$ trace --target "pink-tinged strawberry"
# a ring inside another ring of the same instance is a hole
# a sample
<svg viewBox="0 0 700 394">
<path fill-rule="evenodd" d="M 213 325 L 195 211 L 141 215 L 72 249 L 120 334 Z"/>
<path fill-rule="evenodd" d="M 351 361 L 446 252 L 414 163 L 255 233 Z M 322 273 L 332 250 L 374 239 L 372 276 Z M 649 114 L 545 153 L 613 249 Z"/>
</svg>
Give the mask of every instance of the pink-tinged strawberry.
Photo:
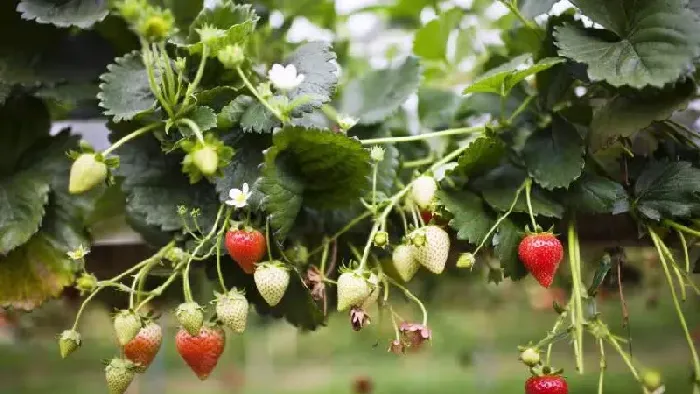
<svg viewBox="0 0 700 394">
<path fill-rule="evenodd" d="M 225 294 L 218 294 L 216 302 L 216 311 L 218 320 L 222 322 L 224 326 L 237 333 L 242 333 L 245 331 L 249 309 L 249 304 L 243 292 L 236 289 L 233 289 Z"/>
<path fill-rule="evenodd" d="M 265 236 L 259 231 L 248 227 L 244 229 L 234 229 L 227 232 L 225 238 L 225 245 L 228 252 L 232 259 L 237 262 L 244 272 L 248 274 L 254 273 L 256 268 L 256 264 L 262 260 L 267 250 Z"/>
<path fill-rule="evenodd" d="M 145 372 L 152 362 L 160 349 L 162 342 L 162 330 L 160 326 L 153 322 L 149 322 L 140 330 L 136 337 L 124 346 L 124 356 L 135 364 L 138 372 Z"/>
<path fill-rule="evenodd" d="M 136 372 L 136 367 L 132 362 L 128 360 L 115 358 L 105 367 L 105 376 L 108 388 L 110 394 L 123 394 L 127 389 L 133 380 Z"/>
<path fill-rule="evenodd" d="M 568 394 L 568 386 L 566 381 L 562 376 L 556 375 L 545 375 L 543 376 L 533 376 L 526 381 L 525 388 L 525 394 Z"/>
<path fill-rule="evenodd" d="M 281 261 L 270 261 L 259 265 L 254 274 L 254 280 L 257 288 L 260 294 L 267 303 L 271 306 L 276 306 L 283 298 L 290 281 L 290 275 L 287 269 Z"/>
<path fill-rule="evenodd" d="M 541 286 L 548 288 L 552 285 L 555 274 L 563 258 L 563 247 L 560 241 L 551 233 L 533 233 L 525 236 L 521 241 L 518 247 L 518 255 L 520 260 Z"/>
<path fill-rule="evenodd" d="M 181 328 L 176 335 L 176 347 L 178 352 L 189 367 L 193 370 L 200 380 L 206 380 L 216 366 L 225 346 L 225 334 L 221 328 L 204 326 L 195 337 L 186 330 Z"/>
<path fill-rule="evenodd" d="M 141 318 L 135 312 L 128 310 L 122 310 L 117 313 L 114 318 L 113 324 L 116 336 L 120 345 L 123 346 L 133 339 L 139 332 L 142 326 Z"/>
</svg>

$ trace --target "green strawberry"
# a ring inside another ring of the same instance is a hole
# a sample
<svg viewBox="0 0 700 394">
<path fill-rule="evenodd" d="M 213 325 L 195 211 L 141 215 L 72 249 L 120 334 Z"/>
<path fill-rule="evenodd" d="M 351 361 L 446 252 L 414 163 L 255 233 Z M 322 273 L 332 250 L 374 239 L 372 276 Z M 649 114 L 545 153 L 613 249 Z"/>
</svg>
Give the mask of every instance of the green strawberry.
<svg viewBox="0 0 700 394">
<path fill-rule="evenodd" d="M 81 336 L 77 331 L 73 330 L 66 330 L 62 332 L 59 338 L 59 348 L 61 356 L 64 359 L 73 352 L 78 349 L 81 344 Z"/>
<path fill-rule="evenodd" d="M 244 333 L 246 326 L 247 318 L 249 310 L 249 304 L 244 294 L 236 289 L 232 289 L 231 291 L 225 294 L 221 294 L 217 295 L 216 306 L 216 313 L 219 320 L 227 327 L 233 331 L 239 333 Z"/>
<path fill-rule="evenodd" d="M 422 246 L 416 245 L 416 261 L 433 273 L 439 274 L 444 271 L 449 252 L 450 244 L 449 236 L 441 227 L 430 225 L 415 230 L 412 234 L 412 238 L 424 242 Z"/>
<path fill-rule="evenodd" d="M 345 272 L 340 275 L 337 281 L 337 311 L 343 311 L 354 306 L 361 306 L 371 294 L 370 282 L 361 274 L 356 272 Z"/>
<path fill-rule="evenodd" d="M 104 182 L 108 174 L 108 170 L 104 160 L 92 153 L 84 153 L 77 157 L 70 170 L 69 183 L 69 192 L 72 194 L 78 194 L 83 193 L 93 188 L 99 184 Z"/>
<path fill-rule="evenodd" d="M 122 310 L 115 315 L 113 325 L 119 344 L 123 346 L 133 339 L 140 332 L 142 325 L 141 319 L 135 312 L 128 310 Z"/>
<path fill-rule="evenodd" d="M 115 358 L 105 367 L 105 375 L 109 392 L 111 394 L 123 394 L 127 389 L 135 377 L 136 365 L 132 362 L 128 360 Z"/>
<path fill-rule="evenodd" d="M 192 336 L 196 336 L 199 332 L 203 324 L 204 320 L 203 310 L 201 306 L 194 302 L 187 302 L 179 305 L 176 311 L 176 316 L 178 321 L 185 330 L 189 332 Z"/>
<path fill-rule="evenodd" d="M 412 245 L 400 245 L 395 248 L 392 254 L 392 262 L 397 272 L 403 281 L 407 282 L 411 280 L 418 270 L 420 266 L 416 259 L 416 247 Z"/>
<path fill-rule="evenodd" d="M 254 281 L 259 292 L 265 301 L 271 306 L 277 305 L 282 299 L 288 286 L 290 279 L 290 275 L 287 269 L 282 262 L 275 260 L 276 261 L 267 262 L 260 264 L 255 271 L 254 276 Z"/>
</svg>

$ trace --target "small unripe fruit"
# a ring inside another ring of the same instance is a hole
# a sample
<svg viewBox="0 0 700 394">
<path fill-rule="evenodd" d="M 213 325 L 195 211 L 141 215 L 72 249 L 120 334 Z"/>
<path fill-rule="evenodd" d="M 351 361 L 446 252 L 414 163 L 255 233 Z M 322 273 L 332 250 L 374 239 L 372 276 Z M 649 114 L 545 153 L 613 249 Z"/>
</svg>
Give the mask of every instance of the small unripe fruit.
<svg viewBox="0 0 700 394">
<path fill-rule="evenodd" d="M 192 153 L 193 157 L 193 161 L 197 168 L 201 171 L 204 176 L 211 176 L 215 174 L 218 168 L 218 155 L 215 149 L 209 146 L 205 146 L 200 149 Z"/>
<path fill-rule="evenodd" d="M 69 182 L 69 192 L 72 194 L 78 194 L 83 193 L 93 188 L 99 184 L 105 181 L 108 173 L 106 164 L 102 161 L 98 161 L 96 155 L 86 153 L 79 156 L 71 166 Z"/>
<path fill-rule="evenodd" d="M 69 355 L 79 348 L 78 347 L 81 345 L 81 336 L 77 331 L 73 330 L 67 330 L 62 332 L 61 336 L 59 338 L 59 348 L 61 357 L 65 359 Z"/>
<path fill-rule="evenodd" d="M 540 363 L 540 355 L 538 350 L 532 347 L 528 347 L 521 352 L 519 357 L 522 362 L 526 365 L 530 367 L 534 367 Z"/>
<path fill-rule="evenodd" d="M 388 241 L 388 233 L 384 231 L 380 231 L 375 234 L 375 235 L 373 239 L 375 246 L 382 247 L 386 245 Z"/>
<path fill-rule="evenodd" d="M 661 374 L 656 371 L 650 370 L 643 373 L 642 381 L 645 388 L 649 390 L 653 391 L 661 387 L 662 383 L 662 379 Z"/>
<path fill-rule="evenodd" d="M 424 175 L 419 177 L 412 183 L 411 196 L 413 200 L 420 208 L 424 209 L 428 208 L 432 204 L 437 188 L 437 184 L 433 177 Z"/>
</svg>

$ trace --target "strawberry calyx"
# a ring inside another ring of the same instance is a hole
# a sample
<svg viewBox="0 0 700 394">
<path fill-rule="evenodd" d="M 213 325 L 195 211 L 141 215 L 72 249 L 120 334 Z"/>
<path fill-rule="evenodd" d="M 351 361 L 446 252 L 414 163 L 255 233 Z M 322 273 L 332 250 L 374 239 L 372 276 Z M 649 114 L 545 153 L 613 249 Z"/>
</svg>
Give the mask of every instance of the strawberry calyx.
<svg viewBox="0 0 700 394">
<path fill-rule="evenodd" d="M 531 371 L 532 376 L 539 377 L 550 376 L 554 377 L 563 375 L 564 369 L 561 368 L 557 369 L 547 365 L 537 365 L 530 368 L 530 373 Z"/>
</svg>

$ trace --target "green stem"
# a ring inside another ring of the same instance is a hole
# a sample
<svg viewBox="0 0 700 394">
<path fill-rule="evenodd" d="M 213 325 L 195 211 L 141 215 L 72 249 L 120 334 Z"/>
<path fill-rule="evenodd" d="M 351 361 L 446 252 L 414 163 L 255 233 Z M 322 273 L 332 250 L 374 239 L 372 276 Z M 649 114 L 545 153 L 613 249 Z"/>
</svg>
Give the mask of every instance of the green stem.
<svg viewBox="0 0 700 394">
<path fill-rule="evenodd" d="M 412 292 L 402 285 L 397 282 L 392 278 L 387 276 L 387 278 L 391 284 L 403 291 L 405 295 L 419 306 L 422 312 L 423 316 L 422 325 L 427 327 L 428 317 L 428 313 L 426 308 L 420 299 L 413 294 Z"/>
<path fill-rule="evenodd" d="M 686 338 L 692 356 L 694 375 L 694 386 L 698 386 L 698 379 L 700 379 L 700 359 L 694 345 L 692 337 L 688 328 L 687 322 L 680 305 L 675 289 L 664 251 L 665 248 L 667 250 L 666 246 L 654 230 L 649 227 L 647 227 L 655 246 L 667 280 L 671 293 L 675 309 Z"/>
<path fill-rule="evenodd" d="M 140 275 L 136 274 L 133 279 L 131 289 L 131 293 L 129 299 L 129 310 L 133 310 L 134 306 L 134 302 L 137 285 L 139 281 Z"/>
<path fill-rule="evenodd" d="M 537 36 L 541 39 L 544 38 L 542 33 L 538 26 L 528 19 L 523 16 L 517 6 L 517 4 L 512 2 L 508 0 L 501 0 L 502 3 L 528 28 L 536 32 Z"/>
<path fill-rule="evenodd" d="M 272 252 L 271 246 L 270 235 L 270 218 L 271 217 L 267 216 L 266 221 L 266 229 L 265 233 L 266 243 L 268 258 L 269 261 L 273 261 L 272 256 L 271 252 Z"/>
<path fill-rule="evenodd" d="M 538 96 L 534 95 L 531 95 L 533 96 L 528 96 L 511 115 L 508 120 L 509 121 L 507 122 L 512 124 L 517 117 L 518 116 L 523 112 L 532 101 L 534 99 Z"/>
<path fill-rule="evenodd" d="M 323 241 L 322 247 L 323 245 L 323 253 L 322 251 L 320 270 L 322 277 L 325 277 L 325 272 L 326 264 L 328 256 L 330 241 L 329 242 L 327 238 Z"/>
<path fill-rule="evenodd" d="M 260 95 L 256 88 L 252 84 L 246 76 L 242 69 L 239 67 L 237 67 L 237 72 L 243 81 L 246 86 L 250 91 L 258 100 L 262 104 L 279 120 L 283 123 L 286 123 L 286 119 L 279 111 L 279 110 L 270 105 L 268 101 Z"/>
<path fill-rule="evenodd" d="M 487 241 L 500 225 L 513 211 L 519 199 L 520 195 L 525 188 L 527 183 L 527 179 L 517 190 L 514 198 L 509 208 L 496 222 L 487 233 L 475 250 L 474 254 L 475 256 L 486 243 Z"/>
<path fill-rule="evenodd" d="M 677 229 L 676 230 L 677 234 L 681 243 L 684 253 L 685 269 L 686 273 L 690 273 L 690 263 L 688 247 L 687 241 L 685 236 L 684 233 Z"/>
<path fill-rule="evenodd" d="M 468 127 L 449 129 L 437 132 L 409 136 L 376 138 L 363 140 L 361 141 L 362 145 L 368 145 L 386 143 L 411 142 L 444 136 L 453 135 L 472 134 L 484 132 L 486 128 L 483 126 L 476 126 L 472 127 Z M 441 164 L 447 163 L 446 161 Z"/>
<path fill-rule="evenodd" d="M 434 161 L 435 158 L 433 153 L 431 153 L 426 157 L 424 158 L 411 161 L 407 161 L 402 164 L 401 167 L 405 169 L 415 168 L 430 164 Z"/>
<path fill-rule="evenodd" d="M 572 324 L 574 327 L 574 346 L 576 361 L 576 366 L 579 373 L 584 373 L 583 354 L 583 329 L 584 319 L 582 301 L 583 294 L 581 273 L 580 258 L 579 242 L 574 218 L 569 222 L 568 231 L 568 247 L 569 259 L 572 273 L 573 291 L 572 303 L 573 309 L 571 316 Z"/>
<path fill-rule="evenodd" d="M 143 135 L 160 126 L 160 123 L 153 123 L 146 126 L 140 128 L 134 131 L 123 137 L 102 152 L 102 156 L 106 156 L 126 143 L 142 135 Z"/>
<path fill-rule="evenodd" d="M 665 255 L 668 261 L 672 266 L 677 274 L 682 276 L 683 280 L 681 283 L 686 286 L 690 286 L 696 294 L 696 295 L 700 295 L 700 288 L 694 283 L 690 273 L 689 260 L 687 254 L 687 247 L 686 250 L 686 269 L 682 270 L 677 264 L 671 252 L 665 244 L 661 243 L 661 248 Z"/>
<path fill-rule="evenodd" d="M 183 290 L 185 301 L 189 303 L 193 301 L 193 297 L 191 291 L 189 278 L 189 274 L 191 263 L 191 259 L 185 266 L 185 267 L 182 280 L 183 280 Z"/>
<path fill-rule="evenodd" d="M 163 107 L 170 118 L 174 117 L 173 111 L 169 104 L 163 95 L 160 86 L 156 83 L 154 71 L 153 67 L 155 60 L 151 51 L 148 45 L 142 42 L 142 59 L 146 67 L 149 86 L 154 94 L 156 98 L 161 105 Z"/>
<path fill-rule="evenodd" d="M 225 282 L 222 271 L 221 262 L 221 244 L 224 237 L 226 226 L 231 215 L 233 211 L 233 208 L 228 208 L 224 217 L 224 224 L 221 229 L 217 234 L 216 251 L 216 266 L 218 278 L 223 292 L 227 292 L 227 288 Z"/>
<path fill-rule="evenodd" d="M 172 67 L 167 51 L 164 40 L 158 44 L 158 48 L 161 55 L 161 59 L 164 64 L 165 73 L 167 80 L 168 91 L 170 92 L 169 98 L 172 103 L 177 103 L 178 98 L 176 94 L 175 78 L 175 74 Z"/>
<path fill-rule="evenodd" d="M 378 168 L 379 164 L 375 162 L 373 165 L 372 186 L 372 205 L 371 203 L 373 213 L 376 212 L 376 196 L 377 184 Z"/>
<path fill-rule="evenodd" d="M 186 125 L 195 135 L 198 140 L 203 143 L 204 142 L 204 138 L 201 130 L 197 124 L 193 121 L 191 119 L 183 118 L 185 119 L 180 119 L 175 123 L 178 123 Z"/>
<path fill-rule="evenodd" d="M 348 223 L 340 230 L 327 239 L 328 242 L 332 242 L 358 224 L 371 216 L 372 216 L 372 212 L 366 211 L 353 219 Z M 310 253 L 310 257 L 311 256 L 315 255 L 323 249 L 324 245 L 322 244 L 315 249 Z"/>
<path fill-rule="evenodd" d="M 371 230 L 366 244 L 363 251 L 363 255 L 358 270 L 361 271 L 365 268 L 373 242 L 374 237 L 394 207 L 409 191 L 417 178 L 415 178 L 392 197 L 390 199 L 384 209 L 376 219 L 374 224 Z M 425 173 L 426 174 L 431 172 L 444 164 L 449 162 L 458 157 L 470 146 L 466 145 L 455 150 L 432 165 Z"/>
<path fill-rule="evenodd" d="M 633 364 L 632 360 L 628 353 L 624 350 L 615 337 L 609 333 L 605 338 L 613 347 L 621 357 L 626 365 L 630 370 L 636 380 L 641 383 L 642 382 L 641 377 L 637 369 Z"/>
<path fill-rule="evenodd" d="M 531 200 L 532 180 L 530 177 L 527 177 L 525 181 L 526 203 L 527 203 L 528 211 L 531 221 L 532 227 L 532 231 L 538 232 L 538 225 L 537 225 L 533 211 Z"/>
<path fill-rule="evenodd" d="M 187 109 L 190 100 L 202 79 L 205 67 L 209 53 L 209 47 L 206 45 L 203 46 L 202 57 L 200 63 L 193 82 L 189 84 L 184 97 L 180 112 Z"/>
<path fill-rule="evenodd" d="M 605 351 L 603 339 L 599 339 L 600 359 L 600 373 L 598 387 L 598 394 L 603 394 L 604 380 L 604 374 L 607 367 L 605 355 Z"/>
<path fill-rule="evenodd" d="M 83 312 L 88 303 L 97 295 L 99 291 L 103 289 L 105 287 L 100 287 L 94 290 L 83 302 L 76 315 L 76 317 L 74 323 L 72 327 L 72 330 L 76 330 L 80 319 Z"/>
<path fill-rule="evenodd" d="M 555 323 L 549 335 L 556 335 L 559 330 L 568 316 L 568 312 L 564 310 L 564 312 L 560 314 Z M 545 365 L 551 365 L 551 354 L 553 347 L 553 343 L 549 343 L 547 348 L 546 357 L 546 361 Z"/>
<path fill-rule="evenodd" d="M 700 231 L 695 230 L 691 228 L 667 219 L 663 219 L 663 224 L 690 235 L 700 237 Z"/>
</svg>

